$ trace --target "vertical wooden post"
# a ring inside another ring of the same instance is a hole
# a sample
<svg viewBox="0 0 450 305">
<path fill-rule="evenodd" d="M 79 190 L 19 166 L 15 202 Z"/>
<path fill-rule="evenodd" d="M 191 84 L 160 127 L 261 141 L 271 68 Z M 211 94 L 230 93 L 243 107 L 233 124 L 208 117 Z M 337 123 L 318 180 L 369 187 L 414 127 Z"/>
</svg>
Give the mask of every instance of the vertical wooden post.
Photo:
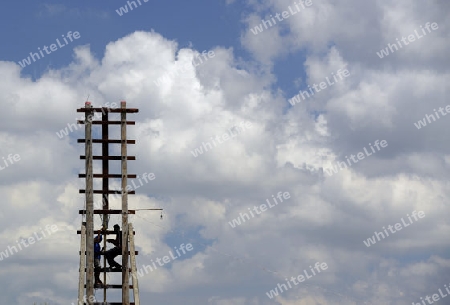
<svg viewBox="0 0 450 305">
<path fill-rule="evenodd" d="M 93 225 L 94 221 L 93 216 L 93 171 L 92 138 L 92 126 L 93 112 L 91 102 L 85 102 L 85 108 L 91 109 L 85 112 L 85 136 L 86 140 L 85 145 L 85 151 L 86 161 L 85 165 L 86 169 L 86 253 L 87 251 L 86 260 L 87 267 L 86 280 L 86 295 L 88 304 L 92 304 L 92 297 L 94 294 L 94 247 L 94 230 Z"/>
<path fill-rule="evenodd" d="M 108 195 L 109 187 L 109 160 L 107 159 L 109 155 L 109 143 L 107 142 L 109 138 L 109 124 L 102 124 L 102 155 L 104 159 L 102 161 L 102 172 L 103 176 L 102 181 L 102 207 L 105 211 L 109 209 L 109 193 Z M 104 286 L 103 291 L 103 302 L 106 303 L 107 299 L 106 272 L 103 272 L 103 282 Z M 102 107 L 102 122 L 109 121 L 108 112 L 108 108 Z M 103 214 L 103 222 L 102 224 L 103 228 L 108 229 L 108 214 Z M 106 234 L 103 238 L 103 247 L 106 251 L 107 245 L 107 238 Z M 103 255 L 103 267 L 106 271 L 106 259 Z"/>
<path fill-rule="evenodd" d="M 79 280 L 78 295 L 78 299 L 77 304 L 80 304 L 80 301 L 83 302 L 84 291 L 84 287 L 86 262 L 86 224 L 82 222 L 81 233 L 81 240 L 80 251 L 81 249 L 80 260 Z"/>
<path fill-rule="evenodd" d="M 122 304 L 129 305 L 129 280 L 128 257 L 128 216 L 127 171 L 127 152 L 126 129 L 126 102 L 121 100 L 121 110 L 122 108 L 121 117 L 121 153 L 122 161 L 121 159 L 122 189 L 121 187 L 122 195 Z"/>
<path fill-rule="evenodd" d="M 130 258 L 132 277 L 133 292 L 134 296 L 134 301 L 135 305 L 140 305 L 139 290 L 138 282 L 136 265 L 135 248 L 133 229 L 133 226 L 130 222 L 129 226 L 129 230 L 130 234 L 129 233 L 130 245 Z"/>
</svg>

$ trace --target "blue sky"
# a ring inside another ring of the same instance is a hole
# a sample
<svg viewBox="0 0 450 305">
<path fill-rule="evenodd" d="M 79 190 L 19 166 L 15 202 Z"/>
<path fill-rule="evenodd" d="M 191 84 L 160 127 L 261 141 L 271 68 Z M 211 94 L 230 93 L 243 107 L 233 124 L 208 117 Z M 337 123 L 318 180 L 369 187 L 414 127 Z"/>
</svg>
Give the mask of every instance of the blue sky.
<svg viewBox="0 0 450 305">
<path fill-rule="evenodd" d="M 80 214 L 86 198 L 77 192 L 86 183 L 76 175 L 84 170 L 83 145 L 76 143 L 85 131 L 68 129 L 80 115 L 75 109 L 83 107 L 87 95 L 95 107 L 126 100 L 128 106 L 140 110 L 129 118 L 137 123 L 128 127 L 128 138 L 137 140 L 127 151 L 137 158 L 128 167 L 131 174 L 155 173 L 155 179 L 139 187 L 129 199 L 130 209 L 165 208 L 163 221 L 159 212 L 142 211 L 130 218 L 137 233 L 138 269 L 182 244 L 192 243 L 194 250 L 139 280 L 142 304 L 173 305 L 329 305 L 389 304 L 408 305 L 450 283 L 449 205 L 450 149 L 445 131 L 450 127 L 449 115 L 427 122 L 425 116 L 448 104 L 450 29 L 450 4 L 442 1 L 396 0 L 364 1 L 310 0 L 313 5 L 257 34 L 251 30 L 270 15 L 283 12 L 294 3 L 290 0 L 236 0 L 148 1 L 120 16 L 115 12 L 128 3 L 118 0 L 7 1 L 0 12 L 0 107 L 0 161 L 16 153 L 21 159 L 0 171 L 0 192 L 3 198 L 0 213 L 0 282 L 7 290 L 0 295 L 0 304 L 28 305 L 33 303 L 68 304 L 75 301 L 77 291 Z M 288 277 L 299 275 L 317 262 L 326 262 L 329 269 L 272 299 L 266 293 Z M 7 258 L 4 251 L 20 237 L 30 236 L 41 227 L 56 224 L 60 231 Z M 414 211 L 424 211 L 425 217 L 367 248 L 364 241 Z M 440 25 L 426 36 L 380 58 L 377 54 L 398 37 L 406 36 L 430 22 Z M 81 37 L 21 69 L 18 63 L 40 48 L 51 45 L 69 32 L 79 32 Z M 230 223 L 279 192 L 288 192 L 291 198 L 234 227 Z M 386 140 L 388 146 L 328 176 L 326 170 L 379 140 Z M 322 90 L 292 105 L 290 99 L 299 91 L 323 82 Z M 346 68 L 349 74 L 334 84 L 325 83 L 325 79 Z M 215 51 L 215 56 L 199 64 L 191 64 L 202 51 Z M 227 132 L 248 121 L 252 125 L 231 137 Z M 111 209 L 120 207 L 120 198 L 110 198 Z M 112 215 L 109 224 L 120 223 L 120 215 Z M 209 139 L 220 135 L 224 141 L 212 144 Z M 116 283 L 121 280 L 112 274 L 107 283 Z M 110 188 L 119 188 L 117 181 L 111 182 Z M 119 172 L 118 162 L 109 167 Z M 118 136 L 117 127 L 109 133 Z"/>
<path fill-rule="evenodd" d="M 29 56 L 29 52 L 37 52 L 37 48 L 54 43 L 57 39 L 71 31 L 79 31 L 81 38 L 49 54 L 22 70 L 22 74 L 30 76 L 34 79 L 39 78 L 46 69 L 58 69 L 72 62 L 73 47 L 89 44 L 92 52 L 98 58 L 102 58 L 107 44 L 138 30 L 148 31 L 153 30 L 172 40 L 176 40 L 181 48 L 190 46 L 198 51 L 209 50 L 217 46 L 232 48 L 235 56 L 251 62 L 255 58 L 241 45 L 240 36 L 247 27 L 241 22 L 252 10 L 249 6 L 238 1 L 229 5 L 222 1 L 214 1 L 196 0 L 187 2 L 174 0 L 144 2 L 136 8 L 121 16 L 115 11 L 127 5 L 127 1 L 102 1 L 40 2 L 27 0 L 20 2 L 6 2 L 5 9 L 0 12 L 2 28 L 9 29 L 0 33 L 1 44 L 0 55 L 2 60 L 18 62 Z M 298 89 L 293 83 L 293 79 L 305 76 L 303 66 L 304 56 L 299 52 L 285 56 L 281 56 L 275 61 L 274 72 L 278 77 L 272 86 L 283 89 L 289 97 L 297 93 Z"/>
<path fill-rule="evenodd" d="M 108 42 L 116 40 L 137 30 L 149 30 L 153 29 L 168 38 L 177 40 L 181 48 L 192 43 L 193 47 L 201 50 L 220 45 L 237 47 L 240 28 L 241 6 L 238 10 L 228 7 L 220 1 L 150 1 L 145 3 L 141 0 L 142 6 L 120 17 L 115 10 L 128 3 L 124 1 L 102 1 L 40 2 L 27 0 L 22 2 L 8 2 L 5 8 L 1 13 L 1 27 L 11 30 L 1 32 L 2 45 L 1 49 L 2 59 L 17 61 L 29 54 L 26 50 L 33 51 L 44 44 L 48 44 L 69 31 L 79 31 L 82 38 L 76 44 L 90 44 L 92 51 L 101 57 Z M 42 63 L 43 68 L 36 70 L 39 76 L 48 64 L 58 67 L 71 62 L 71 48 L 57 51 L 64 54 L 55 54 Z"/>
</svg>

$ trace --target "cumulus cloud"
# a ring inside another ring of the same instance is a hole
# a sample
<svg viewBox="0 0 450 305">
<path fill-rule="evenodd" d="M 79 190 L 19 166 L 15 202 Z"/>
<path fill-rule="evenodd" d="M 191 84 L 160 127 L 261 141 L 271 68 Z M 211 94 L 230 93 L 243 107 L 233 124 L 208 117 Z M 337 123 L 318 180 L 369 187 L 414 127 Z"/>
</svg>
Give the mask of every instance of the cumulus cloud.
<svg viewBox="0 0 450 305">
<path fill-rule="evenodd" d="M 447 103 L 448 64 L 444 56 L 449 42 L 444 11 L 449 8 L 436 2 L 425 7 L 416 1 L 378 1 L 364 5 L 355 0 L 345 7 L 331 0 L 316 2 L 308 9 L 257 35 L 248 29 L 271 12 L 285 11 L 291 2 L 270 0 L 255 4 L 254 11 L 242 20 L 249 27 L 241 36 L 242 45 L 253 55 L 254 62 L 242 63 L 231 48 L 215 47 L 215 57 L 197 66 L 191 64 L 200 52 L 191 48 L 185 48 L 155 32 L 136 32 L 108 44 L 103 58 L 94 58 L 88 46 L 75 48 L 73 62 L 60 70 L 51 70 L 35 81 L 21 74 L 20 67 L 12 62 L 0 62 L 1 87 L 0 102 L 4 107 L 0 115 L 0 158 L 17 152 L 22 159 L 0 171 L 0 179 L 3 201 L 0 251 L 48 224 L 58 224 L 60 231 L 4 260 L 0 276 L 10 292 L 0 297 L 2 301 L 11 304 L 42 302 L 70 303 L 75 301 L 79 242 L 76 232 L 82 222 L 77 210 L 84 208 L 84 199 L 76 190 L 84 185 L 77 177 L 84 165 L 77 155 L 85 154 L 75 138 L 84 136 L 81 128 L 60 139 L 56 133 L 76 121 L 88 93 L 95 107 L 126 99 L 129 107 L 140 108 L 139 114 L 130 116 L 138 123 L 128 128 L 129 138 L 138 140 L 128 151 L 138 159 L 130 162 L 129 171 L 139 175 L 152 172 L 157 179 L 143 185 L 130 200 L 130 208 L 164 208 L 163 221 L 153 212 L 142 212 L 130 217 L 135 226 L 139 268 L 167 254 L 182 243 L 192 243 L 194 250 L 140 279 L 141 299 L 159 304 L 409 304 L 449 284 L 446 234 L 448 230 L 448 150 L 444 130 L 449 124 L 445 116 L 419 130 L 413 124 Z M 294 106 L 289 106 L 287 94 L 276 88 L 277 75 L 271 71 L 285 54 L 303 56 L 306 75 L 301 90 L 344 68 L 349 70 L 351 76 Z M 376 52 L 429 21 L 439 23 L 439 30 L 381 60 Z M 390 146 L 329 177 L 322 168 L 362 150 L 377 139 L 386 140 Z M 425 211 L 426 217 L 368 248 L 362 242 L 384 226 L 393 225 L 412 210 Z M 292 276 L 297 276 L 317 262 L 327 262 L 328 269 L 271 300 L 265 293 Z M 266 202 L 281 192 L 290 192 L 291 198 L 233 228 L 227 222 Z M 194 157 L 191 151 L 236 128 L 242 122 L 250 122 L 252 127 Z M 163 75 L 171 75 L 157 86 L 154 82 Z M 110 206 L 118 208 L 121 201 L 114 199 Z M 111 216 L 110 225 L 119 221 L 119 216 Z M 38 277 L 46 270 L 47 283 Z M 119 281 L 113 274 L 109 281 Z M 120 154 L 117 147 L 111 153 Z"/>
</svg>

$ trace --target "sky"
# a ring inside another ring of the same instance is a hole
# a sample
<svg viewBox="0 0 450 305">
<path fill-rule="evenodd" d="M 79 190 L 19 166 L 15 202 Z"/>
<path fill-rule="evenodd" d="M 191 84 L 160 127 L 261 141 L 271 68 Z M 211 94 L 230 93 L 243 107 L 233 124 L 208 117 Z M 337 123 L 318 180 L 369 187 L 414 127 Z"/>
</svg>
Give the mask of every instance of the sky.
<svg viewBox="0 0 450 305">
<path fill-rule="evenodd" d="M 77 175 L 84 172 L 84 146 L 76 141 L 84 136 L 84 129 L 75 123 L 83 114 L 76 112 L 88 99 L 94 107 L 119 107 L 121 100 L 140 112 L 128 116 L 137 123 L 128 127 L 128 138 L 137 140 L 127 151 L 137 159 L 129 162 L 129 172 L 137 174 L 135 194 L 129 196 L 130 209 L 163 208 L 163 213 L 143 209 L 129 216 L 136 232 L 137 262 L 141 304 L 220 305 L 450 304 L 450 241 L 449 201 L 450 151 L 445 131 L 450 128 L 448 85 L 450 79 L 448 57 L 450 3 L 440 0 L 377 0 L 371 1 L 291 0 L 93 1 L 26 1 L 5 3 L 0 13 L 0 106 L 0 188 L 3 200 L 0 215 L 0 304 L 77 304 L 80 237 L 77 233 L 83 220 L 77 211 L 84 208 L 84 180 Z M 108 290 L 108 302 L 120 301 L 120 291 Z M 120 284 L 119 274 L 108 274 L 107 284 Z M 120 198 L 111 198 L 111 209 L 121 207 Z M 111 171 L 120 172 L 119 161 L 111 161 Z M 117 125 L 110 128 L 111 137 L 120 137 Z M 121 219 L 113 214 L 109 221 L 110 228 Z M 109 188 L 120 188 L 119 180 L 112 180 Z M 121 155 L 118 146 L 111 148 L 110 154 Z M 100 172 L 102 166 L 94 160 L 94 172 Z M 96 290 L 96 300 L 103 300 L 102 290 Z M 95 228 L 101 227 L 101 219 L 96 215 Z M 98 126 L 94 125 L 94 136 L 99 136 Z"/>
</svg>

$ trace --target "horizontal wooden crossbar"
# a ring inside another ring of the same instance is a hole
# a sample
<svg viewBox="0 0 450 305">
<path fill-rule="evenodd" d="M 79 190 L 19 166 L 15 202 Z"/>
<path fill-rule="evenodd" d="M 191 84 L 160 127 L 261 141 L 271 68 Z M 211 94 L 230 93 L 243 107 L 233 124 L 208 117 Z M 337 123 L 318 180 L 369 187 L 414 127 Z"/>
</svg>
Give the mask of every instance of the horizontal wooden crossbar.
<svg viewBox="0 0 450 305">
<path fill-rule="evenodd" d="M 93 156 L 93 160 L 122 160 L 122 156 Z M 136 160 L 136 157 L 134 156 L 126 156 L 126 159 L 129 160 Z M 81 157 L 80 155 L 80 159 L 84 160 L 85 158 L 86 160 L 86 156 L 82 155 Z"/>
<path fill-rule="evenodd" d="M 100 272 L 115 273 L 117 273 L 121 272 L 120 273 L 123 271 L 119 270 L 111 270 L 111 268 L 106 268 L 106 270 L 103 270 L 103 268 L 101 268 Z M 131 272 L 131 268 L 129 268 L 129 272 Z M 85 268 L 85 272 L 87 269 L 88 268 Z"/>
<path fill-rule="evenodd" d="M 121 305 L 124 303 L 120 302 L 106 302 L 108 303 L 100 302 L 94 302 L 90 304 L 95 305 Z M 128 303 L 131 305 L 135 305 L 135 303 L 133 302 Z M 88 303 L 83 303 L 84 305 L 88 305 Z"/>
<path fill-rule="evenodd" d="M 108 190 L 107 194 L 122 194 L 122 191 L 118 190 Z M 93 193 L 96 194 L 104 194 L 104 191 L 102 190 L 93 190 Z M 82 194 L 86 193 L 85 189 L 81 189 L 80 188 L 79 193 Z M 133 190 L 131 191 L 125 192 L 128 194 L 135 194 L 135 191 Z"/>
<path fill-rule="evenodd" d="M 122 287 L 122 285 L 106 285 L 106 288 L 109 289 L 121 289 Z M 133 285 L 130 285 L 130 288 L 133 288 Z M 102 303 L 93 303 L 96 304 L 104 304 Z M 107 304 L 114 304 L 109 302 L 108 302 Z M 86 285 L 83 286 L 86 288 Z M 116 303 L 119 304 L 123 304 L 121 303 Z"/>
<path fill-rule="evenodd" d="M 94 209 L 94 214 L 122 214 L 122 210 L 102 210 L 96 209 L 95 211 Z M 86 210 L 79 210 L 79 214 L 86 214 Z M 128 210 L 128 214 L 135 214 L 135 210 Z"/>
<path fill-rule="evenodd" d="M 94 121 L 93 119 L 92 124 L 97 125 L 105 124 L 112 125 L 120 125 L 121 123 L 121 121 Z M 126 125 L 135 125 L 135 121 L 126 121 Z M 85 120 L 77 120 L 77 123 L 80 124 L 85 124 Z"/>
<path fill-rule="evenodd" d="M 94 235 L 96 235 L 100 233 L 104 235 L 106 234 L 107 235 L 112 235 L 116 234 L 116 232 L 112 230 L 100 231 L 102 230 L 94 230 Z M 77 230 L 77 234 L 81 234 L 81 230 Z M 137 234 L 135 233 L 137 232 L 133 231 L 133 235 Z"/>
<path fill-rule="evenodd" d="M 93 178 L 122 178 L 122 175 L 120 174 L 93 174 Z M 127 178 L 135 178 L 138 176 L 135 174 L 129 174 L 128 173 Z M 86 174 L 78 174 L 79 178 L 85 178 L 86 176 Z"/>
<path fill-rule="evenodd" d="M 104 143 L 121 144 L 122 142 L 122 140 L 112 139 L 92 139 L 92 142 L 95 143 Z M 134 140 L 126 140 L 126 143 L 129 144 L 135 144 L 136 141 Z M 77 143 L 85 143 L 86 140 L 84 139 L 79 139 L 78 138 Z"/>
<path fill-rule="evenodd" d="M 94 302 L 90 304 L 95 305 L 121 305 L 124 303 L 120 302 L 106 302 L 108 303 L 100 302 Z M 131 305 L 135 305 L 135 303 L 133 302 L 128 303 Z M 83 303 L 84 305 L 88 305 L 88 303 Z"/>
<path fill-rule="evenodd" d="M 138 252 L 140 251 L 135 251 L 135 255 L 138 255 Z M 81 251 L 79 251 L 79 255 L 81 255 Z M 128 254 L 130 254 L 130 251 L 128 251 Z M 119 255 L 121 255 L 120 253 Z M 85 252 L 86 254 L 86 251 Z"/>
<path fill-rule="evenodd" d="M 112 108 L 102 107 L 100 108 L 81 108 L 77 109 L 77 112 L 91 112 L 89 111 L 98 112 L 103 112 L 120 113 L 124 112 L 129 113 L 137 113 L 140 111 L 136 108 Z"/>
<path fill-rule="evenodd" d="M 100 233 L 105 234 L 111 235 L 116 234 L 116 232 L 112 230 L 100 231 L 102 230 L 95 230 L 94 233 L 96 235 Z M 81 230 L 77 230 L 77 234 L 81 234 Z M 133 235 L 137 234 L 135 233 L 137 232 L 133 231 Z"/>
</svg>

